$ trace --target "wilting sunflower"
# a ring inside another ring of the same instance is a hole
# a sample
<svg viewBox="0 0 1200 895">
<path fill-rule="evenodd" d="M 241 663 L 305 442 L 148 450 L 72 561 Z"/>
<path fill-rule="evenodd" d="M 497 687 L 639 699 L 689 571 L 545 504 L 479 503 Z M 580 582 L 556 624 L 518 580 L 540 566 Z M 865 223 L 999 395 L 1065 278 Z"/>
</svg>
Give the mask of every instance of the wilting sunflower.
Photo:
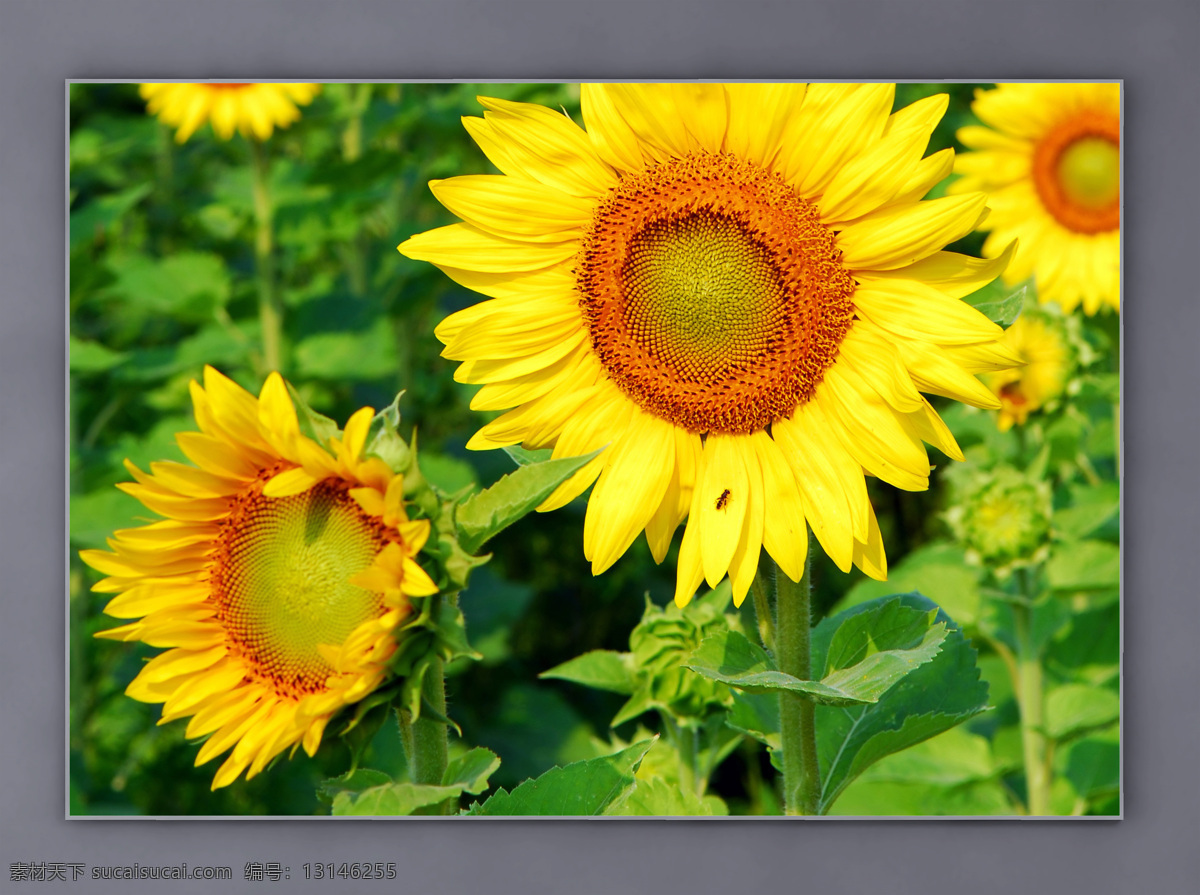
<svg viewBox="0 0 1200 895">
<path fill-rule="evenodd" d="M 219 139 L 229 140 L 237 130 L 244 136 L 264 140 L 271 136 L 274 128 L 285 128 L 301 117 L 297 105 L 307 105 L 320 90 L 320 85 L 309 83 L 142 83 L 139 91 L 142 98 L 147 100 L 147 113 L 158 116 L 165 124 L 177 128 L 175 140 L 183 144 L 205 121 L 210 121 Z"/>
<path fill-rule="evenodd" d="M 1023 425 L 1031 413 L 1042 409 L 1061 395 L 1073 365 L 1073 352 L 1069 344 L 1063 321 L 1048 314 L 1027 311 L 1005 332 L 1004 343 L 1025 360 L 1025 367 L 986 374 L 985 380 L 1002 404 L 996 423 L 1001 431 L 1006 431 L 1014 425 Z"/>
<path fill-rule="evenodd" d="M 430 184 L 435 196 L 464 222 L 414 236 L 399 248 L 408 257 L 433 262 L 457 282 L 493 298 L 451 316 L 435 330 L 461 382 L 483 384 L 471 406 L 481 410 L 512 408 L 472 437 L 470 448 L 553 447 L 556 457 L 607 449 L 547 499 L 539 510 L 559 508 L 595 483 L 585 519 L 584 551 L 596 575 L 613 564 L 644 528 L 655 561 L 663 561 L 676 527 L 686 518 L 675 600 L 687 603 L 703 578 L 714 587 L 728 571 L 739 605 L 755 573 L 762 546 L 794 581 L 802 576 L 807 546 L 806 520 L 838 567 L 886 576 L 883 544 L 865 486 L 864 471 L 906 490 L 926 489 L 930 468 L 923 439 L 956 459 L 961 451 L 921 390 L 992 408 L 999 402 L 973 374 L 1020 362 L 998 342 L 1003 331 L 959 299 L 997 277 L 1009 257 L 982 261 L 938 250 L 975 228 L 985 215 L 983 194 L 917 201 L 952 169 L 952 150 L 921 158 L 948 98 L 936 95 L 892 114 L 894 84 L 592 85 L 582 86 L 583 129 L 564 114 L 540 106 L 481 98 L 487 115 L 463 122 L 502 176 L 461 176 Z"/>
<path fill-rule="evenodd" d="M 1120 187 L 1120 93 L 1118 84 L 1001 84 L 995 89 L 978 91 L 971 109 L 989 127 L 971 126 L 958 130 L 958 140 L 974 151 L 958 155 L 954 170 L 964 175 L 949 191 L 987 190 L 992 212 L 983 228 L 991 231 L 983 250 L 984 256 L 998 256 L 1013 239 L 1020 239 L 1021 250 L 1005 272 L 1006 282 L 1015 283 L 1035 275 L 1040 301 L 1057 303 L 1068 313 L 1081 303 L 1085 314 L 1095 314 L 1104 304 L 1119 309 Z"/>
<path fill-rule="evenodd" d="M 214 778 L 213 789 L 230 784 L 244 769 L 251 778 L 275 755 L 298 744 L 314 755 L 328 721 L 338 710 L 363 698 L 384 682 L 401 623 L 412 610 L 409 598 L 435 593 L 435 585 L 413 558 L 429 536 L 428 520 L 408 521 L 401 499 L 402 479 L 377 458 L 362 456 L 373 409 L 361 408 L 347 423 L 344 434 L 321 445 L 302 434 L 283 380 L 273 372 L 257 399 L 211 368 L 206 368 L 204 387 L 192 382 L 193 407 L 200 431 L 177 434 L 178 445 L 195 464 L 151 463 L 149 475 L 127 463 L 137 482 L 118 486 L 166 519 L 114 534 L 109 551 L 82 550 L 82 560 L 108 576 L 93 587 L 94 591 L 117 594 L 105 608 L 108 615 L 139 620 L 96 635 L 169 648 L 146 664 L 125 692 L 139 701 L 165 703 L 160 724 L 191 715 L 187 737 L 207 737 L 196 760 L 197 766 L 233 748 Z"/>
</svg>

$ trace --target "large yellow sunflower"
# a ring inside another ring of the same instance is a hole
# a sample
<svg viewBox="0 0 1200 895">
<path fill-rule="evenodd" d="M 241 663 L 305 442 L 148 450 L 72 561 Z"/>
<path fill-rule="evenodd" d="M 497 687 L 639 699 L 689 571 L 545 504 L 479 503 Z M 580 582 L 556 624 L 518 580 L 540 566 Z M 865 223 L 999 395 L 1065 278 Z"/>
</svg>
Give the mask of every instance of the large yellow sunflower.
<svg viewBox="0 0 1200 895">
<path fill-rule="evenodd" d="M 142 98 L 147 100 L 147 112 L 158 117 L 166 124 L 177 129 L 175 140 L 183 144 L 205 121 L 210 121 L 218 137 L 224 140 L 231 139 L 235 131 L 262 140 L 269 138 L 276 127 L 285 128 L 301 117 L 297 105 L 307 105 L 320 90 L 320 85 L 311 83 L 142 83 L 139 91 Z"/>
<path fill-rule="evenodd" d="M 1035 275 L 1040 301 L 1057 303 L 1068 313 L 1082 303 L 1085 314 L 1094 314 L 1104 305 L 1119 309 L 1120 189 L 1120 85 L 1054 83 L 1046 84 L 1001 84 L 995 89 L 978 91 L 972 110 L 989 127 L 971 126 L 958 130 L 958 140 L 974 151 L 958 155 L 954 170 L 964 175 L 949 192 L 985 190 L 992 210 L 984 228 L 991 231 L 982 252 L 988 257 L 999 255 L 1013 239 L 1020 239 L 1021 250 L 1005 272 L 1006 282 L 1015 283 Z"/>
<path fill-rule="evenodd" d="M 1026 312 L 1005 332 L 1004 343 L 1025 360 L 1025 367 L 986 374 L 985 380 L 1002 404 L 996 423 L 1001 431 L 1006 431 L 1014 425 L 1024 425 L 1030 414 L 1044 408 L 1062 394 L 1073 365 L 1073 352 L 1068 342 L 1063 321 L 1046 314 Z"/>
<path fill-rule="evenodd" d="M 233 748 L 214 778 L 213 789 L 230 784 L 244 769 L 251 778 L 274 756 L 299 743 L 312 756 L 328 722 L 338 710 L 363 698 L 385 680 L 402 621 L 411 611 L 409 597 L 432 595 L 437 588 L 413 558 L 429 537 L 429 520 L 408 521 L 401 499 L 402 479 L 377 458 L 362 456 L 373 409 L 361 408 L 325 447 L 302 434 L 283 380 L 273 372 L 257 398 L 211 368 L 205 369 L 205 387 L 191 383 L 198 432 L 179 433 L 176 441 L 196 466 L 173 462 L 152 463 L 149 475 L 127 463 L 137 482 L 119 486 L 166 519 L 114 534 L 108 551 L 82 550 L 81 559 L 108 576 L 93 587 L 96 592 L 116 594 L 104 611 L 114 617 L 139 619 L 96 636 L 169 648 L 146 664 L 125 692 L 139 701 L 165 703 L 160 724 L 191 715 L 187 736 L 208 737 L 197 758 L 197 766 Z"/>
<path fill-rule="evenodd" d="M 480 410 L 514 408 L 477 432 L 468 447 L 553 446 L 556 457 L 607 449 L 547 499 L 539 510 L 559 508 L 595 483 L 586 514 L 583 549 L 597 575 L 614 563 L 644 528 L 655 561 L 663 561 L 677 525 L 688 520 L 681 546 L 676 601 L 686 604 L 703 578 L 713 587 L 729 572 L 739 605 L 753 580 L 762 546 L 794 581 L 804 573 L 808 523 L 839 568 L 857 566 L 878 579 L 887 574 L 883 545 L 865 485 L 864 471 L 907 490 L 925 489 L 931 469 L 922 440 L 960 459 L 955 441 L 921 390 L 992 408 L 999 402 L 973 374 L 1020 362 L 997 341 L 1003 331 L 959 299 L 998 276 L 1009 256 L 986 262 L 938 250 L 975 228 L 985 214 L 983 194 L 918 202 L 953 166 L 950 149 L 922 159 L 947 97 L 928 97 L 892 115 L 894 84 L 598 85 L 582 86 L 583 130 L 565 115 L 540 106 L 480 98 L 488 113 L 463 123 L 502 175 L 462 176 L 430 184 L 435 196 L 464 222 L 417 235 L 399 247 L 406 256 L 435 263 L 454 280 L 493 299 L 448 317 L 436 330 L 461 382 L 483 384 L 471 405 Z"/>
</svg>

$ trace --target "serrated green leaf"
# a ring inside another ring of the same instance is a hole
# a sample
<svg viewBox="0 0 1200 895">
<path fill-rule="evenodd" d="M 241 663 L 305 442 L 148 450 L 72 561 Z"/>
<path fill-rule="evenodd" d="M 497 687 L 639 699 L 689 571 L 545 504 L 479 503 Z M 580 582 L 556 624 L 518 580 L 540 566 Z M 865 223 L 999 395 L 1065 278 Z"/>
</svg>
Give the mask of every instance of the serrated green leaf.
<svg viewBox="0 0 1200 895">
<path fill-rule="evenodd" d="M 611 816 L 728 816 L 728 810 L 723 801 L 716 797 L 701 797 L 689 790 L 685 791 L 676 784 L 656 777 L 648 779 L 638 779 L 624 798 L 610 805 L 604 814 Z"/>
<path fill-rule="evenodd" d="M 461 796 L 462 786 L 434 786 L 405 782 L 372 787 L 356 793 L 340 792 L 334 796 L 332 812 L 333 816 L 407 816 L 422 808 L 428 807 Z"/>
<path fill-rule="evenodd" d="M 473 553 L 492 537 L 537 507 L 559 486 L 599 454 L 601 449 L 586 455 L 555 459 L 521 467 L 502 478 L 489 488 L 469 498 L 458 506 L 456 516 L 460 540 L 464 549 Z"/>
<path fill-rule="evenodd" d="M 547 678 L 565 680 L 602 690 L 628 695 L 633 693 L 634 685 L 632 656 L 609 650 L 594 650 L 570 660 L 540 674 L 539 678 Z"/>
<path fill-rule="evenodd" d="M 935 620 L 947 628 L 940 651 L 934 659 L 907 673 L 875 703 L 866 705 L 817 706 L 816 725 L 821 778 L 820 813 L 827 813 L 845 787 L 873 763 L 953 727 L 987 708 L 987 683 L 980 681 L 975 651 L 946 614 L 938 609 Z M 877 611 L 895 599 L 905 607 L 926 612 L 938 607 L 920 594 L 914 593 L 867 602 L 821 622 L 814 630 L 812 642 L 813 667 L 824 667 L 833 634 L 854 614 Z"/>
<path fill-rule="evenodd" d="M 993 322 L 1004 327 L 1011 326 L 1020 315 L 1026 301 L 1032 297 L 1032 284 L 1028 281 L 1013 287 L 1006 286 L 1001 279 L 997 279 L 987 286 L 964 298 L 965 302 L 971 305 L 986 316 Z"/>
<path fill-rule="evenodd" d="M 1050 739 L 1059 740 L 1081 735 L 1090 731 L 1110 725 L 1119 718 L 1120 702 L 1118 694 L 1110 689 L 1079 684 L 1067 684 L 1051 690 L 1046 694 L 1044 712 L 1044 732 Z"/>
<path fill-rule="evenodd" d="M 916 613 L 924 618 L 924 630 L 908 640 L 910 647 L 891 648 L 866 655 L 867 629 L 854 622 L 855 630 L 843 640 L 842 658 L 864 657 L 849 667 L 838 667 L 819 681 L 801 680 L 776 669 L 773 660 L 762 650 L 738 632 L 722 631 L 706 637 L 685 665 L 700 674 L 738 689 L 759 692 L 785 690 L 803 694 L 824 705 L 848 705 L 874 702 L 909 672 L 933 659 L 946 635 L 945 624 L 929 625 L 928 614 Z M 910 619 L 904 618 L 903 629 L 896 629 L 896 636 L 913 633 L 909 626 Z M 894 613 L 889 611 L 887 625 L 893 624 Z M 892 637 L 886 626 L 882 634 Z"/>
<path fill-rule="evenodd" d="M 486 748 L 477 747 L 448 762 L 442 782 L 444 786 L 457 786 L 467 793 L 480 794 L 489 787 L 489 777 L 499 768 L 501 761 L 495 754 Z"/>
<path fill-rule="evenodd" d="M 600 816 L 609 805 L 622 796 L 634 783 L 634 774 L 642 759 L 656 740 L 647 739 L 612 755 L 578 762 L 553 768 L 536 779 L 528 780 L 508 792 L 502 789 L 480 804 L 474 805 L 465 813 L 472 816 Z"/>
<path fill-rule="evenodd" d="M 327 801 L 331 801 L 340 793 L 358 793 L 370 788 L 389 785 L 394 782 L 389 775 L 381 771 L 364 768 L 359 768 L 347 772 L 339 777 L 331 778 L 321 781 L 317 787 L 317 794 Z"/>
<path fill-rule="evenodd" d="M 1072 592 L 1111 589 L 1119 586 L 1120 554 L 1118 546 L 1109 542 L 1094 540 L 1084 540 L 1060 545 L 1052 554 L 1046 565 L 1046 577 L 1051 589 Z"/>
</svg>

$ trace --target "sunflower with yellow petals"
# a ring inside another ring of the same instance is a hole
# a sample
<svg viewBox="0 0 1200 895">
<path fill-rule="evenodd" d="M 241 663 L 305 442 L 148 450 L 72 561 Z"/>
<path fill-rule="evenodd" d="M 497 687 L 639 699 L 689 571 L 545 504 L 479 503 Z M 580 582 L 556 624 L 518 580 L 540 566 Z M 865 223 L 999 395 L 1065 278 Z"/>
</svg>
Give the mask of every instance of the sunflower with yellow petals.
<svg viewBox="0 0 1200 895">
<path fill-rule="evenodd" d="M 409 520 L 402 499 L 403 477 L 363 450 L 375 411 L 364 407 L 350 418 L 343 433 L 321 444 L 301 433 L 295 408 L 278 373 L 270 374 L 258 399 L 210 367 L 205 369 L 204 386 L 191 383 L 198 431 L 177 434 L 178 445 L 194 465 L 172 462 L 151 463 L 149 475 L 127 462 L 136 482 L 118 486 L 165 519 L 114 534 L 109 551 L 84 550 L 81 559 L 106 576 L 92 590 L 115 595 L 105 608 L 108 615 L 137 621 L 98 633 L 99 637 L 167 648 L 144 666 L 125 692 L 139 701 L 164 704 L 161 724 L 188 716 L 187 737 L 207 737 L 196 759 L 197 766 L 232 748 L 214 778 L 213 789 L 228 785 L 244 771 L 252 778 L 277 754 L 299 745 L 314 755 L 328 722 L 339 710 L 362 699 L 385 682 L 413 598 L 435 594 L 437 587 L 415 559 L 430 534 L 429 520 Z"/>
<path fill-rule="evenodd" d="M 954 170 L 964 176 L 948 192 L 986 190 L 992 212 L 983 228 L 991 231 L 982 253 L 989 257 L 998 256 L 1013 239 L 1020 239 L 1021 250 L 1005 272 L 1005 282 L 1016 283 L 1035 276 L 1040 301 L 1057 303 L 1068 313 L 1081 304 L 1085 314 L 1094 315 L 1104 306 L 1119 310 L 1120 272 L 1120 86 L 1116 84 L 1049 83 L 1045 84 L 1001 84 L 995 89 L 978 91 L 971 109 L 986 126 L 968 126 L 957 131 L 958 140 L 973 151 L 958 155 Z"/>
<path fill-rule="evenodd" d="M 536 105 L 480 97 L 485 117 L 463 119 L 467 130 L 502 174 L 462 176 L 430 183 L 435 196 L 463 222 L 413 236 L 398 248 L 405 256 L 434 263 L 453 280 L 492 299 L 452 315 L 435 330 L 461 382 L 482 385 L 471 403 L 476 410 L 509 410 L 472 437 L 470 448 L 552 447 L 556 458 L 605 450 L 538 507 L 545 512 L 562 506 L 594 484 L 585 519 L 584 551 L 596 575 L 611 567 L 643 529 L 656 562 L 663 561 L 676 529 L 685 519 L 675 600 L 686 605 L 703 579 L 714 587 L 728 572 L 738 605 L 751 587 L 762 548 L 797 582 L 805 569 L 808 525 L 837 566 L 884 579 L 887 561 L 863 474 L 908 490 L 925 490 L 931 468 L 923 441 L 961 460 L 955 440 L 922 391 L 993 409 L 1000 402 L 973 374 L 1019 365 L 995 324 L 960 299 L 999 276 L 1012 251 L 984 261 L 941 250 L 980 225 L 986 213 L 983 193 L 920 201 L 953 167 L 951 149 L 923 157 L 931 134 L 947 107 L 945 94 L 924 99 L 894 113 L 892 84 L 587 84 L 582 86 L 582 129 L 564 114 Z"/>
<path fill-rule="evenodd" d="M 1002 404 L 996 423 L 1000 431 L 1007 431 L 1014 425 L 1024 425 L 1030 414 L 1041 410 L 1061 396 L 1074 366 L 1074 353 L 1068 340 L 1064 322 L 1045 313 L 1025 312 L 1005 333 L 1004 343 L 1025 360 L 1024 367 L 987 374 L 985 380 Z"/>
<path fill-rule="evenodd" d="M 300 118 L 299 106 L 309 104 L 321 88 L 316 83 L 142 83 L 139 89 L 140 96 L 147 101 L 147 112 L 176 129 L 175 141 L 182 144 L 205 122 L 211 122 L 214 131 L 221 140 L 229 140 L 238 131 L 244 136 L 266 141 L 276 128 L 286 128 Z"/>
</svg>

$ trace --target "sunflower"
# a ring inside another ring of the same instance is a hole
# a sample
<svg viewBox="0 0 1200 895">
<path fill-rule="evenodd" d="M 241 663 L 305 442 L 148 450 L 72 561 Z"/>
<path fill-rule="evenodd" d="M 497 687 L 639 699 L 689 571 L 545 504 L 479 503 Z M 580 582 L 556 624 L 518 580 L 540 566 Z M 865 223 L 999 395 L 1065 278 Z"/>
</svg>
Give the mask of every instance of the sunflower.
<svg viewBox="0 0 1200 895">
<path fill-rule="evenodd" d="M 177 128 L 175 140 L 182 144 L 206 121 L 211 121 L 214 130 L 220 139 L 229 140 L 237 130 L 244 136 L 264 140 L 270 137 L 275 127 L 285 128 L 301 117 L 297 105 L 308 105 L 320 89 L 320 85 L 309 83 L 142 83 L 139 90 L 141 97 L 146 100 L 148 113 L 159 117 L 165 124 Z"/>
<path fill-rule="evenodd" d="M 1106 305 L 1119 310 L 1120 188 L 1120 88 L 1118 84 L 1000 84 L 996 89 L 978 91 L 971 109 L 988 127 L 970 126 L 959 129 L 958 140 L 974 151 L 959 155 L 954 170 L 964 176 L 949 191 L 987 190 L 992 211 L 985 228 L 991 231 L 982 251 L 988 258 L 1000 254 L 1008 243 L 1019 238 L 1022 249 L 1005 272 L 1005 280 L 1013 284 L 1035 275 L 1039 297 L 1042 302 L 1056 302 L 1068 313 L 1081 304 L 1088 316 Z"/>
<path fill-rule="evenodd" d="M 805 569 L 808 524 L 838 567 L 886 577 L 884 548 L 865 485 L 864 471 L 909 491 L 926 489 L 930 467 L 923 440 L 960 459 L 958 445 L 921 390 L 995 409 L 999 401 L 973 374 L 1020 363 L 1000 342 L 1001 329 L 959 299 L 998 276 L 1009 256 L 983 261 L 939 250 L 975 228 L 985 214 L 983 194 L 917 201 L 952 169 L 952 150 L 921 158 L 948 98 L 934 95 L 893 114 L 894 84 L 598 85 L 582 86 L 583 128 L 548 108 L 482 97 L 485 117 L 463 119 L 467 129 L 502 174 L 465 176 L 430 183 L 436 197 L 464 222 L 416 235 L 399 247 L 407 257 L 433 262 L 455 281 L 493 299 L 452 315 L 435 330 L 461 382 L 482 384 L 471 405 L 480 411 L 513 408 L 475 433 L 469 448 L 553 447 L 555 457 L 605 450 L 546 500 L 539 510 L 559 508 L 594 484 L 585 518 L 584 551 L 596 575 L 613 565 L 643 529 L 656 562 L 664 559 L 676 528 L 688 519 L 680 550 L 676 602 L 686 604 L 703 578 L 713 587 L 728 573 L 739 605 L 753 580 L 762 546 L 794 581 Z"/>
<path fill-rule="evenodd" d="M 1073 353 L 1068 341 L 1062 320 L 1045 313 L 1026 312 L 1005 332 L 1004 343 L 1025 360 L 1025 367 L 986 374 L 985 380 L 1002 404 L 997 420 L 998 429 L 1005 432 L 1015 425 L 1024 425 L 1030 413 L 1043 409 L 1061 395 L 1073 365 Z"/>
<path fill-rule="evenodd" d="M 99 633 L 99 637 L 169 648 L 147 663 L 125 691 L 136 700 L 164 704 L 161 724 L 190 715 L 187 737 L 208 737 L 197 756 L 197 766 L 233 748 L 214 778 L 213 789 L 230 784 L 244 769 L 253 778 L 279 752 L 298 745 L 314 755 L 330 717 L 375 690 L 388 676 L 387 662 L 397 648 L 398 628 L 412 609 L 409 598 L 430 595 L 437 588 L 413 558 L 429 537 L 429 520 L 408 520 L 400 497 L 404 481 L 377 458 L 362 456 L 374 410 L 364 407 L 350 418 L 343 433 L 323 446 L 301 433 L 295 409 L 279 374 L 271 374 L 257 399 L 212 368 L 205 368 L 204 385 L 191 384 L 198 431 L 177 434 L 178 445 L 196 466 L 173 462 L 152 463 L 149 475 L 126 462 L 137 482 L 118 486 L 166 519 L 114 534 L 109 551 L 84 550 L 80 558 L 106 576 L 92 590 L 116 595 L 104 609 L 109 616 L 139 620 Z"/>
</svg>

